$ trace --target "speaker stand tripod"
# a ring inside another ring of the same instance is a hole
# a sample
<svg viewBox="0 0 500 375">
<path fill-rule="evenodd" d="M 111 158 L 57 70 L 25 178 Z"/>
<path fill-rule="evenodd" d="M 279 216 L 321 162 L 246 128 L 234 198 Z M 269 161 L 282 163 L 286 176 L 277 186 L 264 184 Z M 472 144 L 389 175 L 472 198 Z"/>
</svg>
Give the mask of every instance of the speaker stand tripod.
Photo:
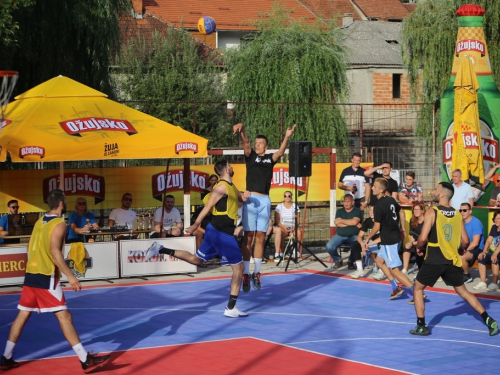
<svg viewBox="0 0 500 375">
<path fill-rule="evenodd" d="M 297 216 L 298 212 L 298 205 L 297 201 L 298 197 L 298 191 L 296 177 L 295 178 L 295 206 L 294 225 L 295 223 L 294 231 L 295 229 L 294 236 L 291 240 L 287 245 L 283 256 L 278 263 L 277 268 L 283 260 L 285 260 L 288 255 L 287 265 L 286 263 L 285 272 L 287 271 L 291 260 L 297 265 L 298 251 L 298 245 L 300 245 L 302 249 L 306 251 L 318 261 L 326 268 L 328 268 L 326 264 L 322 261 L 309 249 L 302 243 L 298 240 L 298 221 Z M 293 256 L 295 253 L 295 259 Z"/>
</svg>

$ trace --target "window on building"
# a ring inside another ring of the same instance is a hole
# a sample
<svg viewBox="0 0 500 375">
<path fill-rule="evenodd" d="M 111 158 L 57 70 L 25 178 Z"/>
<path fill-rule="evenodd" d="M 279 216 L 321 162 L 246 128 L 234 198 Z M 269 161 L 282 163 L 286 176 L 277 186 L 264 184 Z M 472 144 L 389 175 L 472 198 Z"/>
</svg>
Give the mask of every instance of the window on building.
<svg viewBox="0 0 500 375">
<path fill-rule="evenodd" d="M 393 99 L 397 99 L 401 98 L 401 74 L 393 74 L 393 83 L 393 96 L 392 94 Z"/>
</svg>

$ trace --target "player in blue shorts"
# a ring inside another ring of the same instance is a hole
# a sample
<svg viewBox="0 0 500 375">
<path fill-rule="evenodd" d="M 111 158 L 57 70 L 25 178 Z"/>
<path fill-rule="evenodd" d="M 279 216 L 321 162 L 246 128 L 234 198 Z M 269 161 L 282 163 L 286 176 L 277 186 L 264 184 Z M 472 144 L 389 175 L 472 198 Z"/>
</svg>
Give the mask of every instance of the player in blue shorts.
<svg viewBox="0 0 500 375">
<path fill-rule="evenodd" d="M 282 143 L 278 151 L 271 154 L 265 154 L 268 147 L 268 142 L 266 137 L 262 135 L 257 135 L 255 141 L 253 150 L 244 127 L 241 123 L 233 126 L 233 134 L 239 132 L 243 143 L 245 157 L 246 171 L 246 190 L 250 195 L 243 206 L 243 215 L 242 219 L 244 226 L 244 236 L 242 248 L 244 261 L 243 291 L 247 293 L 250 289 L 250 280 L 252 280 L 253 285 L 256 290 L 261 290 L 261 267 L 264 250 L 265 237 L 268 229 L 271 212 L 271 202 L 269 196 L 273 174 L 273 167 L 284 154 L 287 146 L 288 140 L 293 134 L 297 125 L 287 129 Z M 255 265 L 254 272 L 250 275 L 250 261 L 254 240 L 255 238 L 254 255 L 254 261 Z"/>
<path fill-rule="evenodd" d="M 214 169 L 219 178 L 211 193 L 205 206 L 198 216 L 194 224 L 185 230 L 189 234 L 193 234 L 207 214 L 212 213 L 212 218 L 206 228 L 203 242 L 195 254 L 182 250 L 176 250 L 165 248 L 155 242 L 148 250 L 145 261 L 160 253 L 170 255 L 196 265 L 199 265 L 218 254 L 221 259 L 221 265 L 231 265 L 233 273 L 230 289 L 230 297 L 223 316 L 234 318 L 248 316 L 248 314 L 238 309 L 236 304 L 241 286 L 243 273 L 243 259 L 235 235 L 236 224 L 238 217 L 238 202 L 246 199 L 231 181 L 234 174 L 232 166 L 224 159 L 215 164 Z"/>
<path fill-rule="evenodd" d="M 389 183 L 385 178 L 377 178 L 374 183 L 372 189 L 374 194 L 378 199 L 374 207 L 374 226 L 364 245 L 365 252 L 370 239 L 380 230 L 381 247 L 377 255 L 376 262 L 378 266 L 384 273 L 391 282 L 392 292 L 390 299 L 394 299 L 400 297 L 404 291 L 398 286 L 397 281 L 399 281 L 413 293 L 413 286 L 410 280 L 398 269 L 402 264 L 398 251 L 402 238 L 406 237 L 405 230 L 405 216 L 404 212 L 394 198 L 385 194 Z"/>
</svg>

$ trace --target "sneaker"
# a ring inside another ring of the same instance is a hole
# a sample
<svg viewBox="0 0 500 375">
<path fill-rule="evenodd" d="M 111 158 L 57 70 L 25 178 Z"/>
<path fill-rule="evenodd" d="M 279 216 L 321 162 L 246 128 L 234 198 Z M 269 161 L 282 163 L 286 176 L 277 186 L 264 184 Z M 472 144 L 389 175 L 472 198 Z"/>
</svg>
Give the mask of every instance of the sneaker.
<svg viewBox="0 0 500 375">
<path fill-rule="evenodd" d="M 248 314 L 238 309 L 236 306 L 232 309 L 230 309 L 226 306 L 224 313 L 224 316 L 232 318 L 247 317 L 248 315 Z"/>
<path fill-rule="evenodd" d="M 498 284 L 492 283 L 490 283 L 487 287 L 486 291 L 498 291 L 499 289 L 499 288 Z"/>
<path fill-rule="evenodd" d="M 379 269 L 377 273 L 373 274 L 373 278 L 376 280 L 384 280 L 386 277 L 382 270 Z"/>
<path fill-rule="evenodd" d="M 401 296 L 404 292 L 404 290 L 400 287 L 399 286 L 397 290 L 393 290 L 391 296 L 390 295 L 390 300 L 396 299 Z"/>
<path fill-rule="evenodd" d="M 145 262 L 147 262 L 153 257 L 159 255 L 159 251 L 164 248 L 162 247 L 164 246 L 157 244 L 159 243 L 155 242 L 148 248 L 145 259 Z"/>
<path fill-rule="evenodd" d="M 348 268 L 349 270 L 353 270 L 356 269 L 356 268 L 353 262 L 348 261 Z"/>
<path fill-rule="evenodd" d="M 10 369 L 19 367 L 19 363 L 14 361 L 12 357 L 9 359 L 8 359 L 4 356 L 1 357 L 0 365 L 0 369 L 4 371 L 6 371 Z"/>
<path fill-rule="evenodd" d="M 251 275 L 252 282 L 254 289 L 259 290 L 261 289 L 261 283 L 260 276 L 261 278 L 261 274 L 260 272 L 256 274 L 255 273 Z"/>
<path fill-rule="evenodd" d="M 491 336 L 495 335 L 498 331 L 498 325 L 496 321 L 493 318 L 489 317 L 488 317 L 485 322 L 487 326 L 489 329 L 489 335 Z M 3 361 L 3 358 L 2 359 Z"/>
<path fill-rule="evenodd" d="M 414 305 L 414 299 L 412 299 L 409 301 L 408 302 L 409 305 Z M 426 296 L 427 295 L 423 294 L 424 301 L 426 298 Z"/>
<path fill-rule="evenodd" d="M 104 355 L 99 356 L 99 355 L 88 352 L 87 354 L 87 358 L 85 362 L 81 362 L 82 368 L 86 373 L 87 373 L 95 369 L 103 366 L 110 360 L 111 356 L 110 354 Z"/>
<path fill-rule="evenodd" d="M 463 276 L 464 284 L 466 284 L 472 282 L 473 280 L 472 276 L 469 273 L 468 275 L 464 274 Z"/>
<path fill-rule="evenodd" d="M 243 292 L 247 293 L 248 292 L 250 291 L 250 277 L 252 277 L 248 274 L 243 274 L 242 285 Z"/>
<path fill-rule="evenodd" d="M 486 283 L 481 281 L 482 282 L 480 282 L 472 288 L 475 290 L 485 290 L 487 289 L 487 285 Z"/>
<path fill-rule="evenodd" d="M 358 270 L 356 271 L 350 275 L 351 278 L 356 279 L 364 277 L 364 272 L 362 270 Z"/>
<path fill-rule="evenodd" d="M 431 334 L 431 332 L 426 325 L 424 326 L 418 326 L 418 324 L 415 328 L 415 329 L 409 331 L 411 335 L 426 336 L 427 336 Z"/>
</svg>

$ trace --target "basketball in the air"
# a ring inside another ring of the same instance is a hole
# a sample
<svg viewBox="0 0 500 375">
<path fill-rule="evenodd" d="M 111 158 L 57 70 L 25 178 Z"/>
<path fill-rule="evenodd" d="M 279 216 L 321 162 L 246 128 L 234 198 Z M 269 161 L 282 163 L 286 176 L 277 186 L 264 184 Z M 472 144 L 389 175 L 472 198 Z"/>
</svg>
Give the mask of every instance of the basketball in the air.
<svg viewBox="0 0 500 375">
<path fill-rule="evenodd" d="M 198 29 L 200 33 L 208 35 L 212 33 L 216 30 L 216 24 L 214 20 L 210 17 L 206 16 L 204 16 L 198 20 Z"/>
</svg>

